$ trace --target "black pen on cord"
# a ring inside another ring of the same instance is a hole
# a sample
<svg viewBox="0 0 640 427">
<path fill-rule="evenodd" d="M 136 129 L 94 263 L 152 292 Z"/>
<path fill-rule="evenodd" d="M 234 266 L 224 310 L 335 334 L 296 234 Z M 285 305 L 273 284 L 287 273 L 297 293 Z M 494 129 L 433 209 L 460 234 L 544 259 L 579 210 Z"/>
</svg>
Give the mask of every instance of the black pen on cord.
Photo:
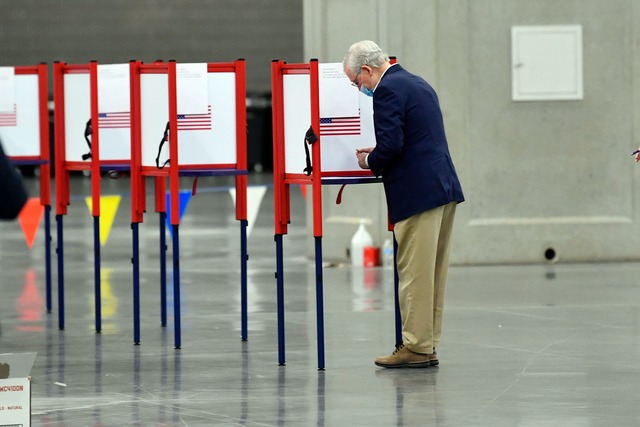
<svg viewBox="0 0 640 427">
<path fill-rule="evenodd" d="M 636 155 L 636 154 L 640 153 L 640 149 L 636 150 L 632 153 L 632 155 Z"/>
</svg>

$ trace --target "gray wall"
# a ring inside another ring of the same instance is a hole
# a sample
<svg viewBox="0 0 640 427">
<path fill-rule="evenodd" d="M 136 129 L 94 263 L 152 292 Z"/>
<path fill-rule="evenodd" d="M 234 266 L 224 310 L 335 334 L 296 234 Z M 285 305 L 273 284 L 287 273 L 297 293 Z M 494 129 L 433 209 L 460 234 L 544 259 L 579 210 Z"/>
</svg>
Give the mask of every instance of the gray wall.
<svg viewBox="0 0 640 427">
<path fill-rule="evenodd" d="M 158 59 L 186 62 L 224 62 L 242 58 L 247 60 L 247 83 L 249 92 L 270 92 L 270 63 L 273 58 L 286 58 L 290 61 L 301 61 L 303 52 L 302 31 L 302 0 L 111 0 L 107 1 L 89 0 L 0 0 L 0 65 L 30 65 L 44 62 L 63 61 L 69 63 L 84 63 L 94 60 L 104 63 L 121 63 L 136 59 L 148 62 Z"/>
<path fill-rule="evenodd" d="M 558 261 L 640 260 L 640 237 L 636 231 L 640 223 L 639 167 L 629 155 L 640 143 L 640 2 L 633 0 L 362 0 L 345 3 L 339 0 L 305 0 L 305 57 L 317 57 L 324 62 L 339 62 L 351 42 L 366 38 L 376 39 L 387 52 L 397 56 L 402 65 L 431 82 L 439 93 L 452 154 L 468 200 L 459 207 L 455 228 L 452 263 L 463 264 L 545 262 L 546 249 L 554 249 Z M 512 102 L 511 97 L 511 53 L 510 30 L 513 25 L 583 25 L 584 100 L 576 101 Z M 345 224 L 344 217 L 370 217 L 373 221 L 372 233 L 380 245 L 386 236 L 384 196 L 378 186 L 353 186 L 340 207 L 334 204 L 336 189 L 326 188 L 324 199 L 325 216 L 324 251 L 327 256 L 343 257 L 356 225 Z"/>
<path fill-rule="evenodd" d="M 454 236 L 453 263 L 465 264 L 517 262 L 543 262 L 545 249 L 554 248 L 560 261 L 640 260 L 640 196 L 638 182 L 640 170 L 628 154 L 640 144 L 640 17 L 640 2 L 633 0 L 148 0 L 103 2 L 95 0 L 0 0 L 0 65 L 25 65 L 58 60 L 81 64 L 94 59 L 104 63 L 174 59 L 181 62 L 247 60 L 249 92 L 270 91 L 270 60 L 276 57 L 295 63 L 315 57 L 324 62 L 339 62 L 351 42 L 366 38 L 375 39 L 406 68 L 426 78 L 439 91 L 451 149 L 468 200 L 459 207 Z M 552 24 L 579 24 L 583 26 L 584 100 L 578 101 L 516 103 L 511 100 L 510 29 L 512 25 L 548 25 Z M 326 187 L 323 201 L 325 216 L 324 250 L 326 258 L 344 259 L 349 240 L 356 228 L 353 218 L 365 217 L 373 221 L 370 230 L 379 245 L 386 237 L 386 210 L 380 185 L 361 185 L 346 188 L 342 205 L 335 205 L 336 188 Z"/>
</svg>

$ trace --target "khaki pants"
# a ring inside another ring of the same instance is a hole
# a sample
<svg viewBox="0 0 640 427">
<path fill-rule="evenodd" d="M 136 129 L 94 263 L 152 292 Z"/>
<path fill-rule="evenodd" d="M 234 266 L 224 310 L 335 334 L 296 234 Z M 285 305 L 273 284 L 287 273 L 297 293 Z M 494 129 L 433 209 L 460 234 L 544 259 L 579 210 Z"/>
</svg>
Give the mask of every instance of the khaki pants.
<svg viewBox="0 0 640 427">
<path fill-rule="evenodd" d="M 448 270 L 451 234 L 457 203 L 453 202 L 446 205 L 423 212 L 395 224 L 394 233 L 398 245 L 397 260 L 399 279 L 399 301 L 402 320 L 403 345 L 415 352 L 431 354 L 438 345 L 441 337 L 444 299 Z"/>
</svg>

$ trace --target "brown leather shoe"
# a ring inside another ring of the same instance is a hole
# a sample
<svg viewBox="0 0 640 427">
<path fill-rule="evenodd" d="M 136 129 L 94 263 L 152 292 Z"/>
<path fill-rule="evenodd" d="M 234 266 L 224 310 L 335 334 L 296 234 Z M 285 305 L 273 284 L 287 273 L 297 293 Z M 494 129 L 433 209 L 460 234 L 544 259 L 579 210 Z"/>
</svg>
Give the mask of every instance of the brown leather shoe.
<svg viewBox="0 0 640 427">
<path fill-rule="evenodd" d="M 435 350 L 435 348 L 432 354 L 428 355 L 429 357 L 430 366 L 438 366 L 439 364 L 439 362 L 437 354 Z"/>
<path fill-rule="evenodd" d="M 377 358 L 375 361 L 375 365 L 387 368 L 426 368 L 431 366 L 430 355 L 427 354 L 417 353 L 410 350 L 403 345 L 399 345 L 391 355 Z"/>
</svg>

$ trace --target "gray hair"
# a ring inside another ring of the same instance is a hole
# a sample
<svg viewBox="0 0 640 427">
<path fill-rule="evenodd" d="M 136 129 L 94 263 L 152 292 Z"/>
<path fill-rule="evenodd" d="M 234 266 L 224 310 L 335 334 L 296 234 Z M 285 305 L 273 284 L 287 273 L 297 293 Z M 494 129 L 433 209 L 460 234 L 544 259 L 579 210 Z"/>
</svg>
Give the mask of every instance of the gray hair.
<svg viewBox="0 0 640 427">
<path fill-rule="evenodd" d="M 374 42 L 369 40 L 365 40 L 354 43 L 347 52 L 343 60 L 343 67 L 348 69 L 356 75 L 360 74 L 362 65 L 368 65 L 377 68 L 382 66 L 389 61 L 388 55 L 382 51 L 380 47 Z"/>
</svg>

